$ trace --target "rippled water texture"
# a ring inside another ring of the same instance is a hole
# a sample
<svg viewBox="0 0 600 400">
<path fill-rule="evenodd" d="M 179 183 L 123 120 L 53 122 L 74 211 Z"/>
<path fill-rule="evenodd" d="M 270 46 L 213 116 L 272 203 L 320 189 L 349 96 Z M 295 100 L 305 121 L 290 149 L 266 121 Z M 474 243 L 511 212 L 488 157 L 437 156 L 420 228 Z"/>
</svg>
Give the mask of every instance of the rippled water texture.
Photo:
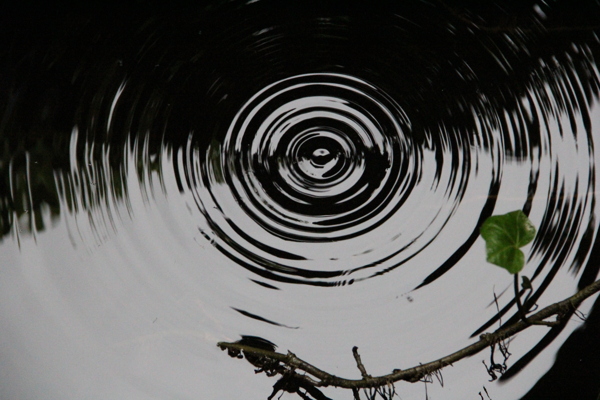
<svg viewBox="0 0 600 400">
<path fill-rule="evenodd" d="M 444 2 L 383 2 L 361 5 L 260 1 L 216 3 L 174 10 L 140 2 L 135 8 L 117 7 L 12 12 L 0 17 L 0 144 L 0 399 L 164 399 L 267 399 L 274 381 L 243 360 L 233 360 L 215 346 L 218 341 L 235 341 L 245 334 L 263 338 L 337 376 L 360 378 L 350 349 L 357 345 L 369 374 L 378 375 L 432 361 L 474 342 L 479 334 L 516 319 L 510 274 L 486 263 L 479 227 L 488 216 L 522 209 L 538 229 L 523 272 L 534 283 L 532 301 L 543 307 L 569 296 L 598 277 L 598 146 L 600 141 L 598 4 L 569 10 L 563 3 L 528 2 L 459 6 Z M 506 375 L 493 383 L 481 361 L 489 362 L 489 352 L 480 353 L 443 371 L 443 382 L 396 385 L 402 399 L 530 399 L 560 397 L 577 389 L 582 397 L 594 399 L 598 392 L 598 307 L 591 298 L 579 310 L 589 317 L 586 324 L 575 314 L 565 327 L 529 329 L 510 341 Z M 322 391 L 332 399 L 352 399 L 352 392 L 327 388 Z"/>
</svg>

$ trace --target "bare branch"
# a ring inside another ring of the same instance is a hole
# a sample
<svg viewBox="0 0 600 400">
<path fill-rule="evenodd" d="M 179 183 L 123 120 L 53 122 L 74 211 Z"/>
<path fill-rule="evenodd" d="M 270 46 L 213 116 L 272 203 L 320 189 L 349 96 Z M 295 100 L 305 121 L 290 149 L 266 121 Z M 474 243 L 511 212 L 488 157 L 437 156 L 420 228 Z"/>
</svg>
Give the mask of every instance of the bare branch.
<svg viewBox="0 0 600 400">
<path fill-rule="evenodd" d="M 358 354 L 356 346 L 352 349 L 363 378 L 359 380 L 341 378 L 324 371 L 302 360 L 292 353 L 284 354 L 235 343 L 220 342 L 216 345 L 223 350 L 227 349 L 236 352 L 242 351 L 248 354 L 259 355 L 270 359 L 279 361 L 290 368 L 301 370 L 313 376 L 317 380 L 310 380 L 317 386 L 331 386 L 352 389 L 381 387 L 393 382 L 401 381 L 416 382 L 433 373 L 464 358 L 471 356 L 516 334 L 534 325 L 553 325 L 564 323 L 563 316 L 576 309 L 587 298 L 600 291 L 600 279 L 565 300 L 553 304 L 537 312 L 524 320 L 520 320 L 507 327 L 499 329 L 492 333 L 483 333 L 477 342 L 442 358 L 404 370 L 395 369 L 392 373 L 377 377 L 372 377 L 367 374 Z M 548 317 L 557 316 L 556 321 L 545 321 Z"/>
</svg>

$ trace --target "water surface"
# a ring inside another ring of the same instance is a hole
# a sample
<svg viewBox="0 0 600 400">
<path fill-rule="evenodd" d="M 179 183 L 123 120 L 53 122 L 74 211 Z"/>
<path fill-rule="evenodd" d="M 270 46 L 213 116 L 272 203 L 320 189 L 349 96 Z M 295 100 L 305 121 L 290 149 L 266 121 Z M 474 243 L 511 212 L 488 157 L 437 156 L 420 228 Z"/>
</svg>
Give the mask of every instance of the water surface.
<svg viewBox="0 0 600 400">
<path fill-rule="evenodd" d="M 533 280 L 533 301 L 541 307 L 563 299 L 598 277 L 597 145 L 600 140 L 598 6 L 566 10 L 563 5 L 532 2 L 468 7 L 435 2 L 322 5 L 302 2 L 287 5 L 264 0 L 162 9 L 149 3 L 134 7 L 25 11 L 2 17 L 5 44 L 1 49 L 0 184 L 0 336 L 2 340 L 0 397 L 59 399 L 98 398 L 264 399 L 276 379 L 256 374 L 248 363 L 229 358 L 216 347 L 217 341 L 235 341 L 243 334 L 261 337 L 338 376 L 360 378 L 350 350 L 357 345 L 368 372 L 376 376 L 440 358 L 475 341 L 478 334 L 515 319 L 511 275 L 486 263 L 479 227 L 488 216 L 523 209 L 540 232 L 527 251 L 525 273 Z M 565 327 L 529 329 L 512 340 L 505 378 L 493 383 L 481 361 L 490 359 L 487 351 L 443 371 L 444 383 L 397 384 L 402 399 L 435 398 L 456 399 L 473 398 L 518 399 L 552 389 L 544 375 L 561 367 L 560 349 L 584 322 L 574 315 Z M 574 381 L 583 396 L 597 394 L 598 370 L 593 365 L 597 339 L 586 342 L 578 365 L 565 365 L 579 376 L 552 383 L 567 389 Z M 351 399 L 353 393 L 329 388 L 322 391 L 333 399 Z M 579 311 L 590 314 L 594 300 L 588 300 Z"/>
</svg>

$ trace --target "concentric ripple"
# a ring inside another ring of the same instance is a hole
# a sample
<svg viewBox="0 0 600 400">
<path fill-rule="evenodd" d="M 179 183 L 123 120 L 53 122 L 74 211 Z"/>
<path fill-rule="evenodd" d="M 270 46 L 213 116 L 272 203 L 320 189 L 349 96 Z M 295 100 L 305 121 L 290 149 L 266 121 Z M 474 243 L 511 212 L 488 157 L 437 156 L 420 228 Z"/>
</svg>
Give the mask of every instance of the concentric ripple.
<svg viewBox="0 0 600 400">
<path fill-rule="evenodd" d="M 364 82 L 340 75 L 304 75 L 282 81 L 268 87 L 255 96 L 244 106 L 231 125 L 225 138 L 220 166 L 233 198 L 239 202 L 246 213 L 259 225 L 272 234 L 288 240 L 329 241 L 355 237 L 381 223 L 389 214 L 388 208 L 401 204 L 409 193 L 408 182 L 416 176 L 415 161 L 399 162 L 403 157 L 412 156 L 410 139 L 403 135 L 403 126 L 407 125 L 406 117 L 394 101 Z"/>
<path fill-rule="evenodd" d="M 349 350 L 358 346 L 370 372 L 378 375 L 440 358 L 470 344 L 476 336 L 521 319 L 513 295 L 514 278 L 500 268 L 487 265 L 479 228 L 487 216 L 522 209 L 537 228 L 523 272 L 533 283 L 527 306 L 543 308 L 569 296 L 598 278 L 600 100 L 600 6 L 570 7 L 564 2 L 435 2 L 300 2 L 230 0 L 201 2 L 181 9 L 138 0 L 136 7 L 51 8 L 0 13 L 3 45 L 0 60 L 0 234 L 0 336 L 3 340 L 1 399 L 163 398 L 264 399 L 277 378 L 249 373 L 251 367 L 218 354 L 215 343 L 257 336 L 292 351 L 312 364 L 343 377 L 359 376 Z M 528 329 L 510 341 L 511 359 L 493 354 L 508 369 L 497 382 L 488 382 L 489 349 L 444 371 L 448 385 L 426 385 L 430 398 L 476 398 L 483 386 L 489 398 L 510 400 L 561 397 L 598 398 L 597 379 L 585 379 L 596 369 L 600 302 L 596 297 L 553 329 Z M 396 387 L 404 399 L 423 399 L 423 386 L 403 383 Z M 327 398 L 349 398 L 352 394 L 330 387 L 322 391 Z"/>
<path fill-rule="evenodd" d="M 196 154 L 192 174 L 202 176 L 195 192 L 197 202 L 207 220 L 205 234 L 223 253 L 245 267 L 278 280 L 302 281 L 320 285 L 351 283 L 347 280 L 326 282 L 321 279 L 353 274 L 366 269 L 367 276 L 400 263 L 418 250 L 406 251 L 432 224 L 432 219 L 424 218 L 421 224 L 408 225 L 416 200 L 423 197 L 413 193 L 422 183 L 423 150 L 413 141 L 409 120 L 399 105 L 381 90 L 362 80 L 342 74 L 304 74 L 279 81 L 258 92 L 242 106 L 221 141 L 214 141 L 206 155 Z M 426 192 L 435 188 L 434 178 L 429 176 Z"/>
</svg>

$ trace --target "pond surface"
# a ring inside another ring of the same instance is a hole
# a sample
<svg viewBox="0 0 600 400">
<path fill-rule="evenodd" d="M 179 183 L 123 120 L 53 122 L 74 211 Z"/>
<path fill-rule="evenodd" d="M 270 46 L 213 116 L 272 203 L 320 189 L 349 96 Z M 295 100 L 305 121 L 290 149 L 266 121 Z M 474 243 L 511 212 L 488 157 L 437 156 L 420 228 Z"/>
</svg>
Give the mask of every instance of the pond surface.
<svg viewBox="0 0 600 400">
<path fill-rule="evenodd" d="M 368 373 L 381 375 L 437 359 L 476 341 L 479 334 L 516 319 L 511 275 L 487 262 L 479 228 L 488 216 L 523 209 L 539 232 L 525 249 L 527 263 L 523 272 L 533 283 L 532 301 L 542 307 L 566 298 L 598 277 L 598 147 L 600 143 L 598 4 L 570 10 L 560 3 L 526 2 L 464 6 L 439 1 L 402 4 L 392 2 L 328 4 L 261 0 L 221 2 L 168 10 L 153 3 L 102 8 L 21 10 L 0 17 L 0 112 L 0 399 L 267 399 L 277 378 L 254 373 L 254 367 L 219 350 L 215 344 L 248 335 L 263 338 L 334 375 L 360 379 L 351 350 L 357 345 Z M 595 399 L 599 391 L 598 306 L 588 299 L 576 315 L 562 328 L 533 327 L 510 340 L 506 375 L 492 383 L 482 360 L 489 364 L 488 350 L 442 370 L 443 382 L 396 384 L 401 399 L 512 399 L 563 398 L 576 387 L 582 399 Z M 352 399 L 352 391 L 325 388 L 322 393 L 333 399 Z M 281 399 L 300 398 L 286 392 Z"/>
</svg>

